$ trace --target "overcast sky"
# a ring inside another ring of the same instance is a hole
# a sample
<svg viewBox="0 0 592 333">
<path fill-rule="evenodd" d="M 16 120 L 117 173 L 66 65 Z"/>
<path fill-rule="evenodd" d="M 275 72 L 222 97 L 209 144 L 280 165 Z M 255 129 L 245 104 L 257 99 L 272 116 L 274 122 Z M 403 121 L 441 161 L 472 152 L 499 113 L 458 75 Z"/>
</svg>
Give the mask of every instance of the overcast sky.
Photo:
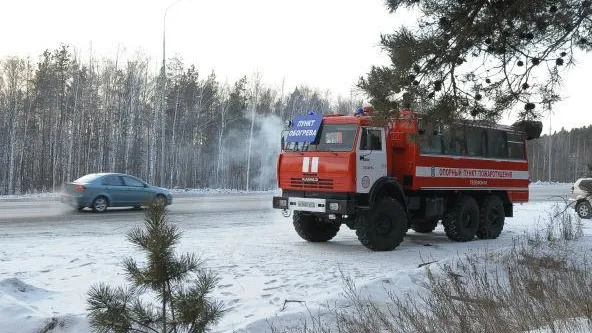
<svg viewBox="0 0 592 333">
<path fill-rule="evenodd" d="M 220 80 L 232 82 L 243 75 L 249 76 L 259 70 L 265 83 L 279 88 L 284 79 L 285 87 L 291 89 L 298 84 L 304 84 L 348 97 L 359 76 L 366 74 L 372 64 L 386 64 L 387 59 L 378 46 L 380 34 L 392 32 L 400 23 L 409 24 L 415 20 L 414 16 L 389 14 L 382 0 L 207 0 L 0 0 L 0 58 L 10 55 L 31 56 L 34 60 L 45 49 L 53 50 L 63 43 L 73 45 L 82 54 L 87 54 L 91 46 L 95 55 L 115 58 L 118 49 L 128 57 L 139 51 L 150 56 L 156 70 L 162 60 L 163 19 L 166 8 L 169 8 L 166 20 L 166 57 L 179 56 L 187 64 L 195 64 L 201 72 L 208 73 L 214 69 Z M 552 119 L 553 129 L 577 127 L 592 124 L 592 108 L 587 97 L 591 94 L 588 81 L 592 75 L 592 55 L 579 58 L 580 64 L 566 77 L 564 93 L 567 100 L 558 105 Z M 545 119 L 545 132 L 550 123 Z M 513 119 L 504 119 L 505 124 Z"/>
</svg>

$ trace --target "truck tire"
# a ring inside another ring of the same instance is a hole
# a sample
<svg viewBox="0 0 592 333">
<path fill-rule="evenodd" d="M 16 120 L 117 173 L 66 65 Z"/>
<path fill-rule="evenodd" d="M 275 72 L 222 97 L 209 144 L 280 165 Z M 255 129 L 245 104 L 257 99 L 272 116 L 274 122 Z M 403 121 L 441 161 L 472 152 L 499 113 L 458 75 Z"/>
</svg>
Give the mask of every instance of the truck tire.
<svg viewBox="0 0 592 333">
<path fill-rule="evenodd" d="M 437 218 L 416 218 L 412 220 L 411 225 L 411 229 L 418 233 L 430 233 L 434 231 L 437 226 L 439 219 Z"/>
<path fill-rule="evenodd" d="M 469 241 L 474 239 L 478 229 L 480 221 L 479 218 L 479 207 L 475 199 L 470 196 L 462 196 L 456 200 L 454 208 L 448 211 L 444 216 L 442 222 L 445 232 L 449 239 L 456 241 L 463 242 Z"/>
<path fill-rule="evenodd" d="M 296 231 L 300 237 L 309 242 L 326 242 L 336 236 L 340 228 L 340 224 L 326 222 L 322 219 L 311 214 L 307 214 L 303 212 L 295 211 L 293 214 L 293 224 Z"/>
<path fill-rule="evenodd" d="M 503 229 L 505 221 L 505 215 L 503 203 L 499 197 L 495 195 L 492 195 L 485 198 L 482 203 L 480 209 L 480 221 L 479 228 L 477 232 L 477 237 L 481 239 L 495 239 L 499 237 Z"/>
<path fill-rule="evenodd" d="M 359 215 L 360 221 L 357 223 L 356 234 L 359 240 L 364 246 L 373 251 L 390 251 L 396 248 L 402 242 L 407 230 L 408 223 L 407 218 L 407 214 L 402 204 L 398 201 L 392 198 L 382 198 L 368 213 Z"/>
</svg>

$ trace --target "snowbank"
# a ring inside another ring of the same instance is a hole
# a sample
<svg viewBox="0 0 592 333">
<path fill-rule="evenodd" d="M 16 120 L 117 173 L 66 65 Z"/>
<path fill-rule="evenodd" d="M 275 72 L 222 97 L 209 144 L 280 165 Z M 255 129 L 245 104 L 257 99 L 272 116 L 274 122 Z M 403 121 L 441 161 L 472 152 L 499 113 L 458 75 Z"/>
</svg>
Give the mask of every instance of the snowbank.
<svg viewBox="0 0 592 333">
<path fill-rule="evenodd" d="M 13 195 L 0 195 L 0 200 L 9 200 L 30 199 L 55 199 L 57 198 L 59 193 L 57 192 L 45 192 L 41 193 L 33 193 L 29 194 Z"/>
<path fill-rule="evenodd" d="M 90 332 L 89 324 L 84 316 L 61 316 L 53 317 L 51 314 L 40 312 L 37 306 L 40 302 L 49 301 L 60 295 L 28 284 L 17 278 L 8 278 L 0 281 L 0 325 L 3 333 L 40 332 L 49 331 L 55 333 L 69 333 Z"/>
<path fill-rule="evenodd" d="M 492 251 L 485 250 L 472 255 L 479 260 L 475 262 L 469 262 L 466 256 L 453 257 L 428 263 L 415 269 L 401 270 L 388 277 L 378 278 L 357 286 L 353 284 L 348 287 L 344 281 L 343 291 L 328 297 L 323 303 L 307 302 L 289 304 L 273 317 L 256 320 L 235 331 L 237 333 L 254 333 L 297 332 L 304 327 L 316 332 L 324 331 L 339 332 L 345 327 L 353 328 L 347 325 L 337 325 L 336 317 L 354 313 L 360 319 L 369 314 L 356 311 L 358 305 L 362 305 L 365 311 L 373 312 L 367 304 L 371 302 L 373 308 L 381 309 L 387 317 L 379 316 L 375 318 L 389 318 L 389 305 L 393 304 L 393 297 L 400 300 L 413 299 L 415 306 L 423 307 L 430 294 L 430 280 L 428 272 L 436 276 L 444 277 L 446 271 L 457 272 L 462 279 L 472 270 L 488 272 L 480 277 L 486 277 L 499 285 L 509 288 L 510 281 L 504 263 L 511 254 L 512 246 Z M 563 249 L 558 252 L 557 243 L 553 245 L 537 247 L 535 251 L 543 251 L 537 254 L 542 258 L 555 258 L 558 254 L 567 255 L 575 261 L 587 255 L 592 237 L 588 236 L 578 241 L 574 241 L 560 245 Z M 545 326 L 524 333 L 570 333 L 574 332 L 585 333 L 592 333 L 591 325 L 586 317 L 554 321 L 555 328 Z M 472 286 L 480 292 L 479 286 Z M 545 320 L 541 316 L 541 324 Z M 357 305 L 355 300 L 361 300 Z M 345 275 L 344 280 L 349 278 Z"/>
<path fill-rule="evenodd" d="M 252 191 L 241 190 L 235 189 L 212 189 L 208 188 L 200 189 L 192 189 L 188 188 L 184 189 L 179 188 L 169 189 L 169 190 L 173 195 L 178 194 L 200 195 L 223 194 L 269 194 L 278 192 L 280 191 L 276 189 L 272 190 Z"/>
<path fill-rule="evenodd" d="M 543 181 L 538 181 L 530 183 L 530 186 L 571 186 L 574 184 L 572 183 L 553 182 Z"/>
<path fill-rule="evenodd" d="M 299 324 L 303 316 L 320 311 L 328 315 L 325 305 L 344 304 L 342 274 L 352 277 L 364 296 L 370 296 L 376 301 L 383 303 L 389 300 L 385 290 L 395 290 L 403 295 L 427 292 L 425 267 L 418 268 L 419 263 L 434 261 L 436 266 L 477 251 L 502 250 L 514 244 L 514 238 L 537 228 L 536 220 L 545 220 L 555 202 L 531 202 L 515 206 L 514 217 L 508 219 L 500 239 L 459 243 L 449 241 L 440 225 L 433 234 L 427 235 L 410 232 L 401 246 L 394 251 L 377 253 L 369 251 L 359 244 L 354 232 L 345 228 L 330 242 L 323 244 L 308 244 L 293 232 L 290 221 L 282 217 L 280 212 L 269 207 L 268 198 L 254 196 L 240 203 L 242 209 L 235 211 L 217 210 L 175 215 L 172 219 L 183 229 L 184 235 L 179 252 L 195 252 L 207 259 L 207 267 L 218 273 L 221 279 L 215 296 L 224 302 L 229 310 L 214 331 L 218 333 L 242 332 L 255 333 L 269 332 L 269 322 Z M 90 331 L 86 314 L 86 293 L 91 285 L 101 281 L 116 286 L 123 283 L 121 259 L 136 255 L 135 249 L 126 241 L 125 232 L 142 220 L 136 213 L 126 214 L 113 214 L 111 219 L 77 219 L 76 216 L 48 221 L 6 223 L 1 226 L 0 257 L 0 333 L 20 333 L 39 332 L 44 327 L 55 326 L 53 333 L 85 333 Z M 585 222 L 583 241 L 592 242 L 592 224 Z M 227 199 L 213 197 L 205 201 L 214 206 Z"/>
</svg>

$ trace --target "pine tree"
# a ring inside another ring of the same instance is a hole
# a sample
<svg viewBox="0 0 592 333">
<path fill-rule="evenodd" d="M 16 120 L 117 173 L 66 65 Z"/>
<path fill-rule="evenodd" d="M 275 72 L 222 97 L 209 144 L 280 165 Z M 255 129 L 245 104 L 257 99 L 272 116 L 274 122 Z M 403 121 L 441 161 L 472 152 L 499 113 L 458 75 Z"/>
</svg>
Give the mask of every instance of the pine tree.
<svg viewBox="0 0 592 333">
<path fill-rule="evenodd" d="M 388 66 L 373 67 L 366 77 L 361 78 L 358 85 L 371 96 L 371 102 L 381 117 L 387 117 L 390 109 L 396 113 L 399 108 L 413 107 L 444 121 L 470 117 L 478 119 L 496 120 L 509 111 L 516 108 L 520 119 L 535 119 L 560 99 L 557 91 L 563 74 L 568 66 L 573 64 L 577 51 L 586 52 L 592 50 L 592 0 L 534 0 L 530 1 L 504 0 L 477 1 L 473 0 L 386 0 L 387 6 L 391 13 L 407 8 L 420 17 L 417 28 L 401 27 L 394 33 L 381 36 L 381 45 L 388 54 L 392 64 Z"/>
<path fill-rule="evenodd" d="M 174 247 L 180 241 L 181 233 L 176 227 L 168 221 L 165 206 L 153 203 L 146 210 L 144 228 L 136 227 L 127 234 L 128 240 L 148 256 L 146 267 L 139 267 L 134 259 L 128 258 L 123 261 L 126 275 L 130 285 L 126 287 L 112 287 L 103 283 L 92 286 L 88 293 L 88 308 L 91 327 L 97 332 L 106 333 L 150 332 L 155 333 L 183 332 L 194 333 L 207 332 L 221 317 L 224 311 L 222 303 L 213 299 L 210 295 L 219 279 L 211 272 L 201 268 L 202 262 L 192 254 L 187 254 L 176 257 Z"/>
</svg>

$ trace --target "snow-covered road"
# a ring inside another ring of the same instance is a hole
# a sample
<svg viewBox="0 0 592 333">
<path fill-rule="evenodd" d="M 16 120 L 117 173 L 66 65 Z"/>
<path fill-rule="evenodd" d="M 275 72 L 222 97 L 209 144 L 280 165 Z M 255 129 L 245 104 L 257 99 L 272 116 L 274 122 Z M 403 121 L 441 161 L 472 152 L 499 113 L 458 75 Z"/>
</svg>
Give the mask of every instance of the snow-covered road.
<svg viewBox="0 0 592 333">
<path fill-rule="evenodd" d="M 421 235 L 410 231 L 402 245 L 392 252 L 370 252 L 359 243 L 354 233 L 344 226 L 334 240 L 325 244 L 311 244 L 300 239 L 292 228 L 290 220 L 271 208 L 271 194 L 202 196 L 178 198 L 170 208 L 170 218 L 185 232 L 178 252 L 195 252 L 205 258 L 207 267 L 218 273 L 221 279 L 216 294 L 228 307 L 228 312 L 215 331 L 231 332 L 257 320 L 272 316 L 280 312 L 285 300 L 306 301 L 307 306 L 318 304 L 342 289 L 341 272 L 352 277 L 358 284 L 392 275 L 398 271 L 413 269 L 422 262 L 442 259 L 473 251 L 510 245 L 513 237 L 535 227 L 555 203 L 549 197 L 568 194 L 569 186 L 538 186 L 532 188 L 532 202 L 515 206 L 515 217 L 507 219 L 506 228 L 498 240 L 457 243 L 448 240 L 440 225 L 432 235 Z M 64 327 L 64 332 L 78 332 L 85 329 L 85 297 L 90 285 L 97 282 L 124 283 L 120 261 L 128 255 L 143 259 L 125 239 L 125 233 L 133 226 L 142 223 L 142 212 L 121 210 L 104 214 L 74 213 L 48 200 L 0 201 L 0 313 L 10 310 L 13 315 L 0 317 L 0 332 L 24 333 L 39 326 L 43 319 L 54 316 L 73 315 L 71 331 Z M 304 306 L 300 303 L 288 303 L 286 311 L 296 311 Z"/>
</svg>

